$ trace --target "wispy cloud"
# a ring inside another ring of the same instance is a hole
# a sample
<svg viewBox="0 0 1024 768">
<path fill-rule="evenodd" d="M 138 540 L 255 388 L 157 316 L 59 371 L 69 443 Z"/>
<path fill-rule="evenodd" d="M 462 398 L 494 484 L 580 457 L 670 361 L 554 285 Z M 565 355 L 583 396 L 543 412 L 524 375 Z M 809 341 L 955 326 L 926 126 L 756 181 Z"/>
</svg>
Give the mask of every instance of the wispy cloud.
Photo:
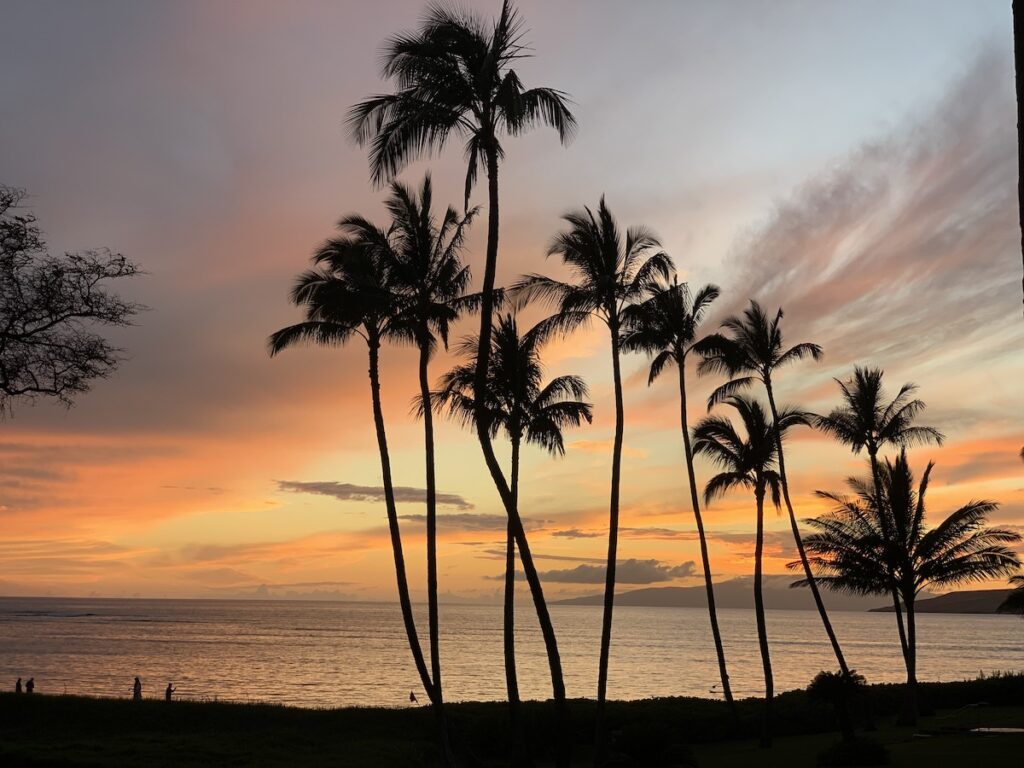
<svg viewBox="0 0 1024 768">
<path fill-rule="evenodd" d="M 764 536 L 764 556 L 768 558 L 777 558 L 794 559 L 797 555 L 793 537 L 791 531 L 765 531 Z M 718 533 L 709 533 L 709 540 L 723 542 L 732 548 L 735 556 L 746 559 L 754 557 L 755 534 L 743 532 L 722 532 Z"/>
<path fill-rule="evenodd" d="M 464 531 L 468 532 L 481 531 L 507 531 L 508 519 L 505 515 L 499 514 L 469 513 L 446 513 L 438 515 L 438 527 L 440 532 L 451 531 Z M 523 525 L 526 530 L 534 530 L 548 525 L 550 521 L 523 518 Z M 425 522 L 426 516 L 421 514 L 400 515 L 401 519 L 419 522 Z"/>
<path fill-rule="evenodd" d="M 328 481 L 277 481 L 278 489 L 285 492 L 302 493 L 327 496 L 346 501 L 377 502 L 384 500 L 384 488 L 376 486 L 364 486 Z M 402 486 L 395 486 L 394 491 L 396 503 L 425 503 L 426 489 Z M 437 501 L 439 505 L 462 509 L 473 509 L 474 505 L 461 496 L 450 493 L 437 493 Z"/>
<path fill-rule="evenodd" d="M 623 584 L 647 584 L 670 581 L 694 575 L 695 571 L 695 562 L 688 561 L 676 566 L 669 566 L 655 559 L 644 560 L 630 559 L 618 563 L 616 571 L 616 582 Z M 607 566 L 583 564 L 573 568 L 547 571 L 540 574 L 543 579 L 552 582 L 578 584 L 600 584 L 605 582 Z"/>
<path fill-rule="evenodd" d="M 845 365 L 852 362 L 897 363 L 901 368 L 959 348 L 962 354 L 986 348 L 985 340 L 1011 311 L 1019 313 L 1019 284 L 1020 258 L 1016 200 L 1017 179 L 1012 70 L 1004 52 L 991 50 L 984 52 L 931 112 L 912 120 L 887 135 L 863 144 L 838 165 L 812 178 L 779 204 L 768 220 L 741 239 L 730 264 L 740 274 L 717 309 L 721 312 L 735 312 L 752 296 L 772 307 L 785 306 L 788 327 L 825 345 L 827 363 Z"/>
<path fill-rule="evenodd" d="M 696 532 L 692 531 L 682 531 L 674 529 L 662 527 L 621 527 L 620 532 L 625 538 L 642 539 L 677 540 L 693 540 L 697 538 Z"/>
</svg>

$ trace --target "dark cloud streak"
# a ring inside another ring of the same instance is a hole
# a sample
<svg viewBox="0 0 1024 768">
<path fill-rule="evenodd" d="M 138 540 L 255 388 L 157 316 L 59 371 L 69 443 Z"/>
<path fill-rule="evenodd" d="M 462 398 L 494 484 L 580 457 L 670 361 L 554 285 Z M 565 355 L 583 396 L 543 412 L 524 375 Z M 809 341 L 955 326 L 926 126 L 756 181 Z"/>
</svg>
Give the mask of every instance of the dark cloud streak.
<svg viewBox="0 0 1024 768">
<path fill-rule="evenodd" d="M 303 482 L 299 481 L 277 481 L 279 491 L 329 496 L 344 501 L 379 502 L 384 500 L 384 487 L 364 486 L 328 481 Z M 394 487 L 395 499 L 397 503 L 425 503 L 426 489 L 401 486 Z M 473 504 L 457 494 L 445 493 L 437 493 L 437 501 L 439 505 L 467 510 L 475 508 Z"/>
</svg>

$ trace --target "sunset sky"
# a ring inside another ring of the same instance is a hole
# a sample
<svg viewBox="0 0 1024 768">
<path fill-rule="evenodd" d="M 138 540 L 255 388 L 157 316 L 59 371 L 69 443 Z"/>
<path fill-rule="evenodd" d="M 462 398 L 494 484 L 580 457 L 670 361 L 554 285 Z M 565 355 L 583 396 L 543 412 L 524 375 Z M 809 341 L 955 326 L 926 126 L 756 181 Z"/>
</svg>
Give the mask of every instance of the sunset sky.
<svg viewBox="0 0 1024 768">
<path fill-rule="evenodd" d="M 129 354 L 121 369 L 68 410 L 39 401 L 0 421 L 0 594 L 211 597 L 266 595 L 391 599 L 395 588 L 369 400 L 365 346 L 266 353 L 266 335 L 300 316 L 287 300 L 291 281 L 343 213 L 358 212 L 383 222 L 382 191 L 371 186 L 365 153 L 347 139 L 342 121 L 353 102 L 389 87 L 379 78 L 380 45 L 389 35 L 416 25 L 423 2 L 65 2 L 6 0 L 0 5 L 0 183 L 24 188 L 54 251 L 107 246 L 139 262 L 148 274 L 119 289 L 150 309 L 113 337 Z M 788 340 L 822 343 L 824 362 L 795 364 L 777 380 L 781 399 L 821 413 L 838 403 L 834 377 L 847 377 L 856 363 L 883 367 L 891 389 L 912 380 L 929 406 L 923 419 L 948 435 L 947 444 L 911 452 L 918 473 L 929 458 L 938 462 L 929 492 L 932 520 L 975 497 L 998 500 L 994 521 L 1024 530 L 1024 352 L 1010 3 L 1006 0 L 830 3 L 692 2 L 631 3 L 520 2 L 536 56 L 518 67 L 526 85 L 550 85 L 570 93 L 581 128 L 567 148 L 547 129 L 505 143 L 499 283 L 533 271 L 563 274 L 545 250 L 565 211 L 606 196 L 620 222 L 654 228 L 686 281 L 723 287 L 708 329 L 752 298 L 785 310 Z M 548 374 L 580 373 L 591 385 L 596 422 L 567 435 L 567 456 L 555 460 L 532 448 L 525 451 L 520 503 L 548 590 L 556 596 L 595 593 L 603 579 L 613 413 L 607 331 L 596 325 L 546 349 Z M 644 358 L 628 357 L 620 587 L 700 584 L 699 559 L 685 481 L 673 376 L 648 387 Z M 504 515 L 472 435 L 441 421 L 439 451 L 441 591 L 452 599 L 495 600 L 503 567 Z M 415 354 L 388 347 L 381 363 L 386 415 L 402 514 L 414 593 L 423 596 L 422 425 L 409 414 L 415 387 Z M 863 459 L 806 429 L 793 434 L 787 453 L 798 516 L 820 513 L 814 489 L 841 490 L 845 476 L 864 471 Z M 706 517 L 716 580 L 746 575 L 752 570 L 753 501 L 738 493 L 712 505 Z M 457 142 L 445 154 L 407 169 L 401 178 L 414 184 L 430 169 L 438 198 L 460 204 L 465 165 Z M 786 520 L 770 516 L 768 572 L 781 574 L 793 553 Z M 691 369 L 691 425 L 717 380 L 699 380 Z M 482 216 L 470 237 L 469 258 L 480 278 L 485 234 Z M 437 377 L 453 362 L 442 355 L 431 364 Z M 490 15 L 499 0 L 472 3 Z"/>
</svg>

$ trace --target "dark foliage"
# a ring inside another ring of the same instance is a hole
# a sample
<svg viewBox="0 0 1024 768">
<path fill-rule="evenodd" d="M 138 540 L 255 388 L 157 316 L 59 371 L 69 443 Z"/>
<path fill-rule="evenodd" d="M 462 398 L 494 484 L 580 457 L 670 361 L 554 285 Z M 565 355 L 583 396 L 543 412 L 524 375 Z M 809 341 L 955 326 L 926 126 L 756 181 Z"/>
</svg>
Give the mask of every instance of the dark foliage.
<svg viewBox="0 0 1024 768">
<path fill-rule="evenodd" d="M 438 765 L 434 716 L 430 708 L 313 710 L 263 705 L 151 701 L 137 702 L 36 695 L 31 699 L 0 693 L 0 765 L 14 765 L 11 755 L 35 756 L 38 764 L 65 764 L 61 758 L 73 753 L 84 764 L 200 766 L 214 764 L 307 765 Z M 666 740 L 656 745 L 666 757 L 677 746 L 756 738 L 759 730 L 760 699 L 737 700 L 741 728 L 735 733 L 725 702 L 698 698 L 658 698 L 631 702 L 608 701 L 607 709 L 608 733 L 617 734 L 611 748 L 642 765 L 655 748 L 641 742 L 644 735 Z M 454 736 L 464 749 L 482 761 L 496 761 L 507 755 L 509 736 L 505 702 L 449 704 Z M 935 709 L 950 710 L 976 705 L 1019 706 L 1024 699 L 1024 674 L 1010 674 L 959 682 L 919 684 L 921 693 Z M 833 714 L 801 690 L 777 695 L 775 728 L 778 736 L 827 733 L 834 730 Z M 546 702 L 523 702 L 537 762 L 549 760 L 559 734 Z M 892 720 L 902 705 L 902 685 L 868 685 L 864 697 L 876 718 Z M 590 741 L 596 701 L 572 699 L 570 730 L 577 745 Z"/>
<path fill-rule="evenodd" d="M 1011 578 L 1010 583 L 1016 585 L 1015 591 L 1008 596 L 998 609 L 999 613 L 1014 613 L 1024 617 L 1024 575 L 1019 575 Z"/>
<path fill-rule="evenodd" d="M 124 299 L 109 290 L 109 281 L 139 275 L 138 267 L 122 255 L 103 249 L 57 255 L 49 252 L 33 214 L 19 210 L 26 196 L 22 190 L 0 186 L 0 414 L 11 409 L 16 401 L 52 396 L 70 407 L 75 396 L 88 391 L 93 380 L 109 376 L 121 362 L 122 352 L 96 331 L 97 326 L 127 326 L 142 306 Z"/>
</svg>

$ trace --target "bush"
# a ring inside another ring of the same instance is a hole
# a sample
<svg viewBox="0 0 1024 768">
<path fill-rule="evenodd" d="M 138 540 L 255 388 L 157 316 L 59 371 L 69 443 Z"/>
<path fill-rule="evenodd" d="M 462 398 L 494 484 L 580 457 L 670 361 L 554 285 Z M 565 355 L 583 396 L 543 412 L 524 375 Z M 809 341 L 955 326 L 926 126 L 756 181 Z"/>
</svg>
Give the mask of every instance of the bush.
<svg viewBox="0 0 1024 768">
<path fill-rule="evenodd" d="M 875 766 L 888 764 L 888 751 L 882 744 L 868 739 L 858 739 L 853 741 L 840 741 L 819 753 L 817 759 L 817 766 L 835 768 L 854 766 Z"/>
</svg>

